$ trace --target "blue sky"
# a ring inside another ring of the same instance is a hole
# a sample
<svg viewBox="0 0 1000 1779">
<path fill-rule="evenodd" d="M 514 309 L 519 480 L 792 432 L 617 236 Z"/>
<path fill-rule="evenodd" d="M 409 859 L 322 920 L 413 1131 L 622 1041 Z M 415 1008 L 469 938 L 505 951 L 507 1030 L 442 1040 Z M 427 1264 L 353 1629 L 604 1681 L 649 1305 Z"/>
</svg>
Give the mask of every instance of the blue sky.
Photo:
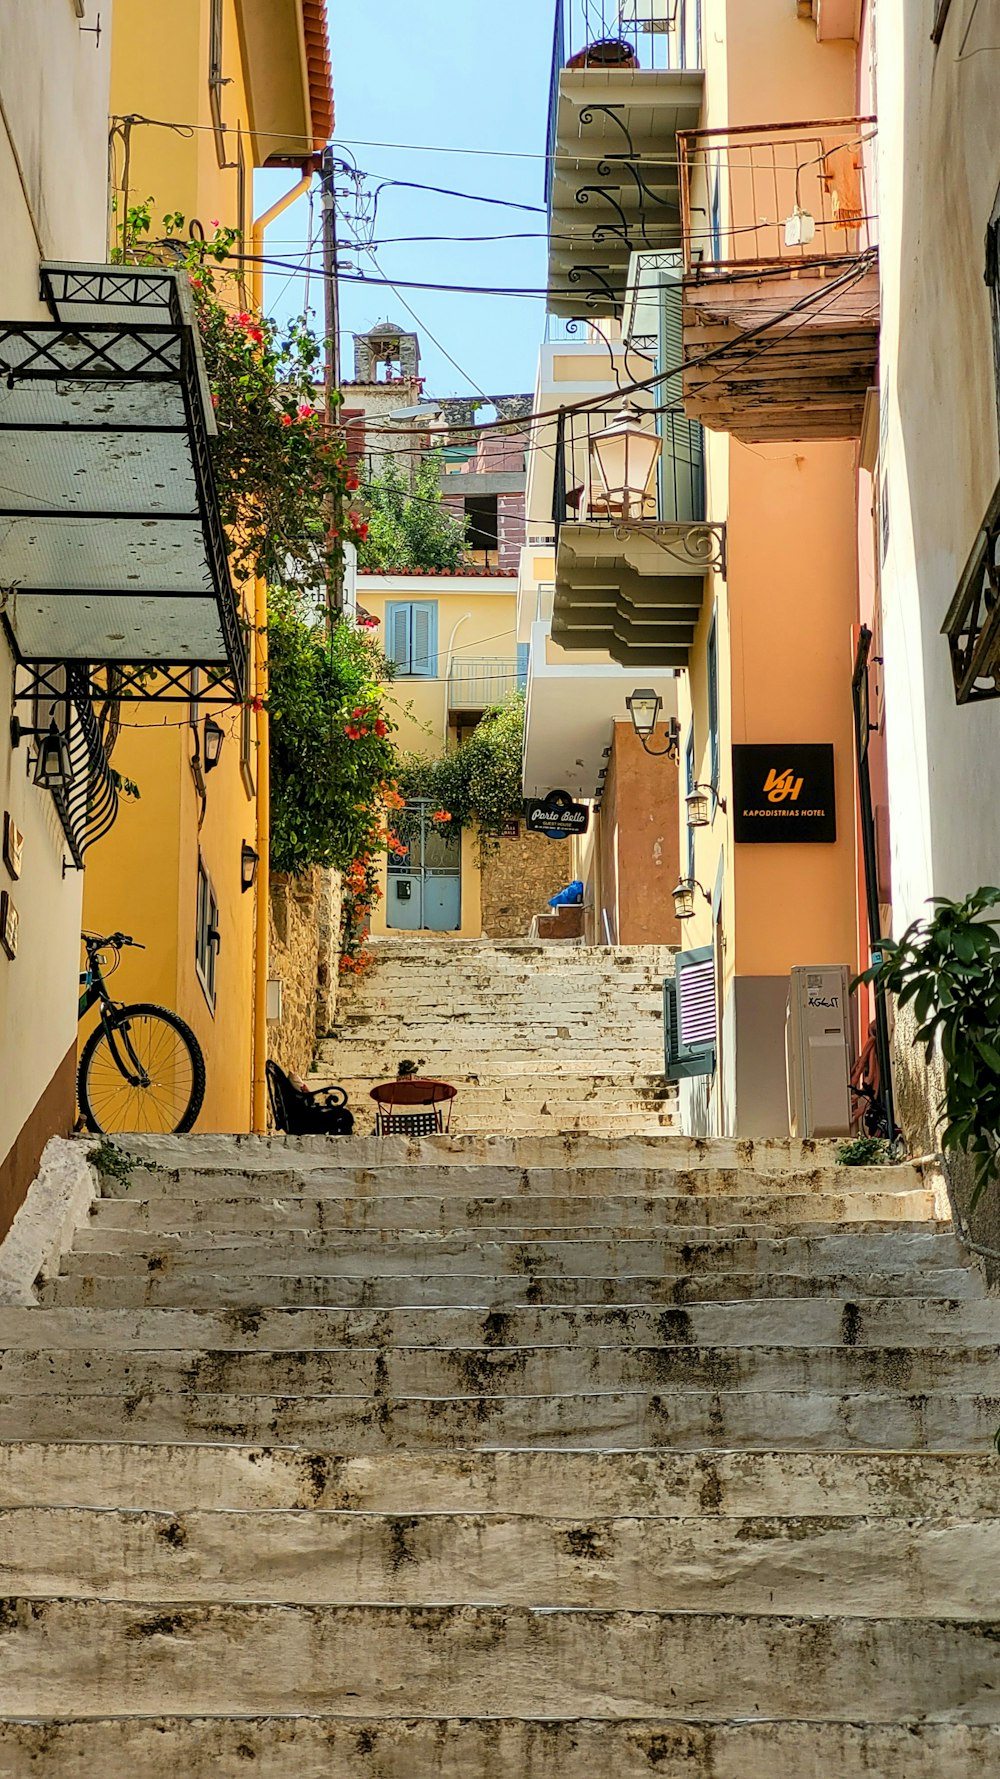
<svg viewBox="0 0 1000 1779">
<path fill-rule="evenodd" d="M 544 205 L 544 158 L 554 0 L 506 0 L 494 7 L 477 0 L 379 0 L 378 7 L 328 0 L 339 149 L 374 179 L 409 180 L 536 206 Z M 366 288 L 344 281 L 341 290 L 345 374 L 350 375 L 352 335 L 389 316 L 421 333 L 422 371 L 430 394 L 532 391 L 545 318 L 543 302 L 408 289 Z M 379 195 L 376 223 L 377 257 L 383 276 L 448 284 L 497 285 L 537 289 L 545 285 L 545 216 L 390 186 Z M 267 251 L 285 258 L 304 253 L 310 225 L 308 200 L 301 200 L 268 230 Z M 304 279 L 274 272 L 267 278 L 266 305 L 284 314 L 302 309 Z M 257 212 L 289 185 L 288 173 L 257 174 Z M 379 275 L 370 257 L 345 250 L 356 269 Z M 322 320 L 322 286 L 314 276 L 308 298 Z M 428 330 L 448 349 L 461 371 L 432 343 Z M 485 235 L 535 238 L 475 241 Z M 408 316 L 402 298 L 415 309 L 419 322 Z M 320 224 L 318 198 L 314 206 L 314 229 Z M 409 144 L 415 147 L 362 146 L 374 144 Z M 431 235 L 459 237 L 435 243 Z"/>
</svg>

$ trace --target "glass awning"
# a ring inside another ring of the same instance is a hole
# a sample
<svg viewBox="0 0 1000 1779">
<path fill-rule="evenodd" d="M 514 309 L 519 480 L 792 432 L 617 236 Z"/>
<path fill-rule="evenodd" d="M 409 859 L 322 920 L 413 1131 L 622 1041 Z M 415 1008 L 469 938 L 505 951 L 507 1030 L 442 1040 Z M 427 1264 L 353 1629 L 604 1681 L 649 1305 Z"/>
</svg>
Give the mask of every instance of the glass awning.
<svg viewBox="0 0 1000 1779">
<path fill-rule="evenodd" d="M 243 698 L 245 647 L 209 454 L 214 419 L 191 300 L 184 276 L 169 268 L 48 264 L 42 266 L 42 290 L 52 321 L 0 321 L 0 597 L 5 625 L 19 663 L 85 663 L 93 672 L 116 666 L 135 689 L 162 687 L 181 696 L 187 670 L 197 665 L 216 692 Z"/>
</svg>

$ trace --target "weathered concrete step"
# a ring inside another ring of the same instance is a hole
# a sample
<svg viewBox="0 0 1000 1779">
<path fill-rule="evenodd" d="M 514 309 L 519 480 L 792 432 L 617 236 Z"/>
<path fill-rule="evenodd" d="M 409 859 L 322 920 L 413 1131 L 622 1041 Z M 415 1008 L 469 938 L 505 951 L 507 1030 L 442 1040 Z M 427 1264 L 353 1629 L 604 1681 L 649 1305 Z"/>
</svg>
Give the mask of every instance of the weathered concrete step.
<svg viewBox="0 0 1000 1779">
<path fill-rule="evenodd" d="M 819 1718 L 890 1723 L 908 1717 L 991 1725 L 995 1720 L 997 1621 L 850 1619 L 473 1607 L 441 1608 L 192 1605 L 164 1608 L 109 1601 L 11 1599 L 3 1606 L 4 1712 L 20 1716 L 59 1712 L 70 1694 L 80 1715 L 119 1711 L 126 1700 L 131 1714 L 163 1713 L 182 1699 L 189 1713 L 315 1711 L 408 1718 L 415 1713 L 660 1718 L 668 1691 L 672 1717 L 768 1720 L 801 1712 L 807 1673 L 810 1710 Z"/>
<path fill-rule="evenodd" d="M 258 1265 L 263 1274 L 298 1273 L 349 1277 L 450 1270 L 459 1273 L 547 1272 L 608 1278 L 637 1273 L 684 1276 L 730 1271 L 829 1273 L 856 1270 L 859 1281 L 882 1269 L 960 1266 L 963 1256 L 956 1236 L 935 1226 L 886 1226 L 880 1229 L 760 1236 L 694 1229 L 652 1237 L 597 1238 L 495 1238 L 485 1233 L 438 1234 L 378 1229 L 321 1233 L 298 1229 L 271 1231 L 259 1237 L 196 1232 L 182 1240 L 161 1232 L 139 1232 L 135 1244 L 124 1231 L 112 1231 L 63 1257 L 63 1276 L 130 1276 L 143 1266 L 149 1273 L 215 1271 L 221 1264 L 238 1271 Z"/>
<path fill-rule="evenodd" d="M 156 1170 L 136 1168 L 126 1184 L 106 1177 L 96 1215 L 103 1217 L 108 1199 L 135 1202 L 252 1199 L 261 1204 L 293 1198 L 342 1201 L 411 1199 L 430 1204 L 449 1197 L 466 1205 L 503 1198 L 518 1203 L 548 1197 L 565 1204 L 587 1196 L 606 1204 L 615 1200 L 726 1196 L 743 1198 L 757 1210 L 758 1199 L 766 1197 L 831 1199 L 932 1190 L 913 1167 L 878 1169 L 797 1169 L 780 1176 L 767 1169 L 641 1167 L 524 1167 L 445 1161 L 412 1166 L 391 1161 L 382 1167 L 336 1166 L 334 1150 L 326 1167 L 272 1169 L 264 1173 L 242 1167 Z M 948 1213 L 938 1191 L 933 1201 L 941 1214 Z"/>
<path fill-rule="evenodd" d="M 805 1139 L 700 1139 L 675 1134 L 631 1141 L 585 1136 L 567 1139 L 548 1133 L 526 1138 L 459 1134 L 418 1138 L 231 1136 L 197 1132 L 189 1136 L 130 1136 L 117 1142 L 120 1150 L 168 1169 L 250 1169 L 263 1175 L 272 1170 L 358 1167 L 368 1169 L 401 1164 L 440 1164 L 446 1162 L 524 1167 L 589 1167 L 677 1169 L 739 1168 L 785 1172 L 830 1167 L 837 1171 L 835 1142 Z M 93 1149 L 92 1137 L 79 1139 L 83 1152 Z M 529 1063 L 524 1069 L 535 1078 L 538 1069 Z"/>
<path fill-rule="evenodd" d="M 1000 1728 L 909 1721 L 898 1725 L 805 1721 L 737 1724 L 669 1721 L 653 1718 L 619 1721 L 414 1716 L 407 1720 L 296 1715 L 66 1719 L 0 1722 L 0 1764 L 6 1779 L 79 1779 L 83 1774 L 183 1772 L 184 1779 L 214 1779 L 246 1770 L 263 1779 L 322 1773 L 324 1779 L 491 1779 L 510 1774 L 530 1779 L 591 1779 L 606 1773 L 625 1779 L 779 1779 L 993 1779 L 1000 1766 Z"/>
<path fill-rule="evenodd" d="M 447 1347 L 563 1345 L 585 1350 L 622 1341 L 644 1347 L 673 1344 L 704 1346 L 845 1346 L 862 1350 L 915 1345 L 977 1347 L 996 1342 L 1000 1330 L 1000 1303 L 995 1299 L 862 1298 L 849 1300 L 815 1297 L 693 1304 L 690 1308 L 594 1305 L 583 1308 L 549 1306 L 501 1310 L 441 1306 L 365 1308 L 211 1310 L 54 1308 L 0 1309 L 0 1349 L 56 1352 L 70 1349 L 296 1351 L 335 1346 L 424 1346 Z"/>
<path fill-rule="evenodd" d="M 151 1231 L 185 1235 L 195 1231 L 267 1233 L 292 1227 L 318 1232 L 372 1229 L 452 1233 L 471 1228 L 522 1233 L 535 1240 L 546 1231 L 586 1230 L 635 1235 L 683 1226 L 754 1227 L 811 1224 L 934 1222 L 935 1195 L 927 1189 L 905 1192 L 793 1193 L 739 1197 L 729 1194 L 585 1197 L 569 1195 L 466 1196 L 318 1197 L 279 1193 L 264 1199 L 259 1193 L 178 1200 L 163 1194 L 151 1199 L 106 1199 L 95 1204 L 88 1224 L 77 1233 L 77 1250 L 102 1245 L 110 1230 L 140 1244 Z"/>
<path fill-rule="evenodd" d="M 591 1607 L 608 1610 L 711 1611 L 724 1602 L 726 1611 L 878 1618 L 891 1598 L 896 1618 L 989 1618 L 1000 1590 L 1000 1521 L 785 1516 L 765 1519 L 556 1518 L 533 1515 L 528 1502 L 520 1515 L 425 1513 L 393 1516 L 324 1511 L 127 1511 L 35 1507 L 0 1510 L 0 1580 L 5 1594 L 183 1604 L 263 1601 L 293 1605 L 412 1604 Z"/>
<path fill-rule="evenodd" d="M 735 1393 L 816 1389 L 833 1394 L 931 1392 L 1000 1394 L 1000 1357 L 996 1343 L 971 1347 L 861 1348 L 843 1345 L 702 1347 L 681 1344 L 634 1346 L 623 1332 L 616 1344 L 605 1346 L 356 1346 L 273 1352 L 254 1350 L 116 1350 L 0 1351 L 0 1394 L 38 1398 L 49 1393 L 112 1396 L 196 1391 L 244 1396 L 414 1395 L 544 1396 L 639 1389 L 680 1393 L 713 1389 L 723 1398 Z"/>
<path fill-rule="evenodd" d="M 774 1298 L 940 1297 L 981 1300 L 985 1289 L 979 1272 L 963 1266 L 921 1269 L 917 1274 L 905 1266 L 857 1274 L 835 1271 L 821 1277 L 799 1272 L 760 1272 L 688 1274 L 623 1274 L 619 1277 L 573 1276 L 535 1268 L 526 1274 L 468 1274 L 456 1271 L 342 1276 L 312 1272 L 286 1273 L 255 1266 L 193 1272 L 154 1271 L 145 1277 L 124 1273 L 60 1276 L 42 1286 L 39 1294 L 47 1306 L 234 1308 L 255 1312 L 271 1307 L 352 1306 L 366 1307 L 461 1305 L 494 1310 L 541 1305 L 682 1305 L 748 1300 L 765 1302 Z"/>
<path fill-rule="evenodd" d="M 932 1512 L 965 1520 L 992 1519 L 997 1513 L 996 1454 L 941 1452 L 730 1452 L 481 1450 L 472 1464 L 465 1453 L 346 1455 L 326 1450 L 203 1443 L 165 1444 L 54 1441 L 0 1443 L 0 1506 L 77 1505 L 108 1508 L 191 1510 L 319 1509 L 401 1515 L 432 1511 L 522 1513 L 529 1502 L 536 1513 L 580 1517 L 660 1516 L 735 1519 L 838 1513 L 874 1519 L 919 1517 Z"/>
<path fill-rule="evenodd" d="M 628 1390 L 541 1395 L 471 1393 L 440 1396 L 304 1395 L 218 1394 L 203 1388 L 186 1392 L 141 1390 L 116 1396 L 48 1393 L 35 1396 L 0 1393 L 0 1440 L 88 1439 L 213 1440 L 327 1446 L 348 1455 L 521 1447 L 567 1447 L 574 1450 L 667 1448 L 672 1450 L 791 1449 L 800 1451 L 881 1450 L 989 1450 L 1000 1418 L 1000 1388 L 990 1396 L 948 1391 L 834 1393 L 811 1389 L 719 1391 L 714 1389 Z"/>
</svg>

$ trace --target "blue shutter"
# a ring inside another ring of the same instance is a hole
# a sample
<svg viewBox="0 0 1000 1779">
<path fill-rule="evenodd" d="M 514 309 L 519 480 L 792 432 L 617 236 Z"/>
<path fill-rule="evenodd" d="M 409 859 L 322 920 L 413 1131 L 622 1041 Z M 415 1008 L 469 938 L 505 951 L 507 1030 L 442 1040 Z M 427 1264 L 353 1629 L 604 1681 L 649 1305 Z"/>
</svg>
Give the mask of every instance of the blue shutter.
<svg viewBox="0 0 1000 1779">
<path fill-rule="evenodd" d="M 710 781 L 713 791 L 717 793 L 719 788 L 720 758 L 718 664 L 718 623 L 716 614 L 713 618 L 708 641 L 707 658 L 709 738 L 710 752 Z"/>
<path fill-rule="evenodd" d="M 410 660 L 410 604 L 387 602 L 385 613 L 384 638 L 386 654 L 400 673 L 408 673 Z"/>
<path fill-rule="evenodd" d="M 411 639 L 410 672 L 412 676 L 435 679 L 437 674 L 437 601 L 415 602 L 411 605 Z"/>
<path fill-rule="evenodd" d="M 675 978 L 664 982 L 665 1073 L 668 1080 L 675 1081 L 713 1073 L 715 1065 L 717 1026 L 714 950 L 712 945 L 678 953 L 675 960 Z"/>
<path fill-rule="evenodd" d="M 530 643 L 517 643 L 517 658 L 516 681 L 517 691 L 523 691 L 527 683 Z"/>
</svg>

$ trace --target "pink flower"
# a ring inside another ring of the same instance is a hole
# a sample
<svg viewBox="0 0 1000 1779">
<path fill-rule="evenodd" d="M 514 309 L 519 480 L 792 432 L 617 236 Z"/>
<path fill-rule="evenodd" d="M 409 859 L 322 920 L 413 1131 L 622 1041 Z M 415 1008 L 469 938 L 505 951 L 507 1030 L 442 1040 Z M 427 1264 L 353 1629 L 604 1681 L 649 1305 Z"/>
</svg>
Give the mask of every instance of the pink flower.
<svg viewBox="0 0 1000 1779">
<path fill-rule="evenodd" d="M 217 229 L 220 227 L 220 223 L 219 219 L 210 219 L 210 225 L 213 229 Z"/>
<path fill-rule="evenodd" d="M 282 414 L 281 419 L 281 423 L 284 427 L 288 427 L 292 425 L 292 417 L 287 414 Z"/>
<path fill-rule="evenodd" d="M 306 403 L 299 405 L 297 412 L 299 419 L 305 420 L 314 417 L 317 411 L 315 408 Z"/>
</svg>

